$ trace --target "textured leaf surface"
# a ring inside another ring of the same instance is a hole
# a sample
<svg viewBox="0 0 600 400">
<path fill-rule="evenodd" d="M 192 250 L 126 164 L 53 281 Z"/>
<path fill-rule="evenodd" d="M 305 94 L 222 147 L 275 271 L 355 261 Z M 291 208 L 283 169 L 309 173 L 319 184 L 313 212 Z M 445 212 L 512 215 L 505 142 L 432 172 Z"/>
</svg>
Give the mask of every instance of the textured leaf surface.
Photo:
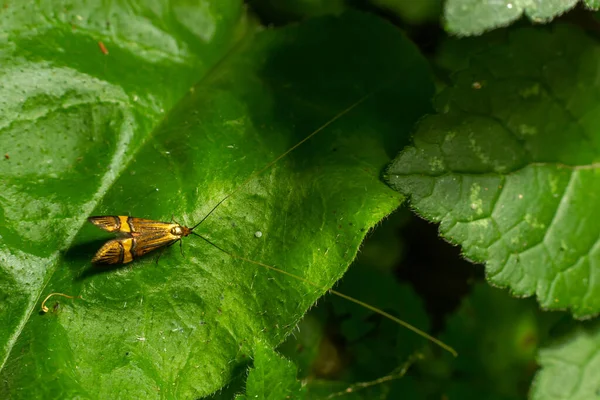
<svg viewBox="0 0 600 400">
<path fill-rule="evenodd" d="M 263 344 L 257 343 L 254 353 L 254 366 L 250 371 L 246 383 L 246 391 L 245 395 L 235 397 L 238 399 L 270 399 L 274 400 L 283 399 L 287 399 L 304 398 L 305 394 L 301 384 L 296 378 L 297 372 L 296 366 L 290 361 L 284 358 L 271 348 Z"/>
<path fill-rule="evenodd" d="M 499 286 L 508 286 L 515 295 L 526 296 L 535 294 L 543 307 L 554 309 L 569 308 L 576 317 L 589 317 L 600 312 L 600 287 L 597 283 L 600 270 L 600 206 L 600 115 L 598 111 L 596 68 L 600 59 L 600 49 L 596 41 L 571 28 L 558 26 L 554 32 L 529 29 L 508 33 L 503 41 L 495 40 L 493 47 L 472 57 L 469 68 L 455 76 L 454 85 L 439 96 L 438 109 L 442 113 L 428 118 L 421 123 L 412 146 L 404 150 L 392 164 L 387 179 L 393 187 L 410 196 L 415 209 L 430 220 L 440 222 L 440 232 L 444 237 L 463 246 L 464 254 L 470 259 L 485 263 L 489 281 Z"/>
<path fill-rule="evenodd" d="M 434 346 L 414 333 L 359 306 L 334 296 L 328 296 L 307 314 L 299 325 L 299 331 L 290 336 L 278 350 L 297 364 L 309 398 L 333 398 L 364 399 L 412 397 L 403 392 L 405 375 L 411 365 L 427 346 Z M 383 221 L 365 241 L 357 258 L 341 281 L 337 290 L 375 305 L 426 331 L 429 327 L 429 321 L 421 300 L 407 284 L 397 282 L 392 269 L 399 263 L 403 253 L 397 235 L 398 228 L 406 223 L 408 210 L 395 214 Z"/>
<path fill-rule="evenodd" d="M 585 400 L 598 398 L 598 371 L 600 367 L 600 331 L 598 323 L 581 325 L 558 339 L 554 340 L 552 344 L 540 350 L 538 357 L 538 362 L 541 367 L 534 380 L 530 395 L 531 400 Z"/>
<path fill-rule="evenodd" d="M 446 22 L 446 27 L 449 32 L 459 35 L 476 35 L 488 30 L 508 25 L 524 15 L 534 22 L 547 22 L 569 10 L 577 4 L 579 0 L 541 0 L 537 1 L 525 0 L 447 0 L 445 4 L 444 15 Z M 587 8 L 598 9 L 600 5 L 599 0 L 580 0 Z"/>
<path fill-rule="evenodd" d="M 176 247 L 166 250 L 157 266 L 152 255 L 121 268 L 92 267 L 88 261 L 109 236 L 84 221 L 90 215 L 128 215 L 193 224 L 261 167 L 354 102 L 370 94 L 362 104 L 224 202 L 197 231 L 231 252 L 281 267 L 328 287 L 345 272 L 367 230 L 398 205 L 402 198 L 379 180 L 381 168 L 389 162 L 390 149 L 400 150 L 414 121 L 427 110 L 433 86 L 426 65 L 412 45 L 394 28 L 376 18 L 355 14 L 312 21 L 296 27 L 253 34 L 239 3 L 218 1 L 191 6 L 156 2 L 152 7 L 128 2 L 65 3 L 52 10 L 10 7 L 2 15 L 2 47 L 0 111 L 2 152 L 11 155 L 1 163 L 0 280 L 1 397 L 20 398 L 59 397 L 102 398 L 190 398 L 214 392 L 244 370 L 257 340 L 272 346 L 282 341 L 309 307 L 324 291 L 233 259 L 195 237 L 186 238 L 183 257 Z M 61 300 L 57 312 L 41 316 L 36 313 L 41 299 L 51 291 L 83 296 L 83 300 Z M 109 53 L 100 51 L 100 39 Z"/>
</svg>

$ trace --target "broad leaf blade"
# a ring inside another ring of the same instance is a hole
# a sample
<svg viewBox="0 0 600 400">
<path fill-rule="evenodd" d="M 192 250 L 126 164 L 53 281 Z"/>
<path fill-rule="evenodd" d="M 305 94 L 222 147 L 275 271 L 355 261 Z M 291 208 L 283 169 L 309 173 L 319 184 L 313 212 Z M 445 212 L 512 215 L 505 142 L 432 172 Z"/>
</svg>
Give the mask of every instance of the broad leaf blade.
<svg viewBox="0 0 600 400">
<path fill-rule="evenodd" d="M 102 2 L 55 2 L 33 8 L 20 7 L 15 4 L 4 6 L 0 20 L 1 37 L 0 134 L 4 163 L 0 164 L 1 204 L 0 291 L 3 300 L 0 306 L 1 366 L 5 365 L 8 355 L 27 320 L 37 307 L 36 302 L 55 271 L 66 266 L 60 252 L 71 246 L 79 228 L 137 151 L 150 136 L 155 125 L 191 85 L 227 53 L 247 27 L 241 5 L 236 1 L 214 2 L 205 8 L 188 10 L 187 17 L 204 19 L 212 28 L 212 36 L 203 37 L 190 31 L 187 24 L 173 16 L 182 14 L 181 6 L 158 2 L 155 9 L 133 9 L 130 2 L 117 1 L 107 5 Z M 110 53 L 104 55 L 98 44 L 101 40 Z"/>
<path fill-rule="evenodd" d="M 415 146 L 405 149 L 390 167 L 388 180 L 393 187 L 411 196 L 413 206 L 430 220 L 441 222 L 440 231 L 449 240 L 461 244 L 467 258 L 486 263 L 487 278 L 496 285 L 507 286 L 518 296 L 536 295 L 543 308 L 560 309 L 569 308 L 576 317 L 588 317 L 600 313 L 600 288 L 596 283 L 600 210 L 600 178 L 598 165 L 600 141 L 595 78 L 598 53 L 597 43 L 576 29 L 559 27 L 553 32 L 529 29 L 508 33 L 503 43 L 496 40 L 494 48 L 472 56 L 469 68 L 455 76 L 455 86 L 441 94 L 438 109 L 444 113 L 424 119 L 415 137 Z"/>
<path fill-rule="evenodd" d="M 54 229 L 50 221 L 38 231 L 44 233 L 39 243 L 50 254 L 68 246 L 68 252 L 49 259 L 36 259 L 32 269 L 46 271 L 34 284 L 7 286 L 4 294 L 25 293 L 31 300 L 19 317 L 26 325 L 7 331 L 15 341 L 7 344 L 8 357 L 2 371 L 3 392 L 15 398 L 60 393 L 64 396 L 107 397 L 119 392 L 128 397 L 194 397 L 214 392 L 244 369 L 256 340 L 275 346 L 288 334 L 310 305 L 346 270 L 367 230 L 398 205 L 402 198 L 379 181 L 380 170 L 389 160 L 388 149 L 398 149 L 405 143 L 410 126 L 427 108 L 433 85 L 424 62 L 410 43 L 389 25 L 371 17 L 351 13 L 341 18 L 328 18 L 281 30 L 266 30 L 255 38 L 248 38 L 223 58 L 210 74 L 200 68 L 194 87 L 175 105 L 132 127 L 130 120 L 115 125 L 113 115 L 105 116 L 104 138 L 90 151 L 94 156 L 80 174 L 83 182 L 95 187 L 88 174 L 98 174 L 102 191 L 92 190 L 85 206 L 62 212 L 71 218 Z M 228 251 L 283 268 L 324 286 L 321 290 L 231 258 L 197 238 L 186 238 L 183 257 L 176 248 L 167 249 L 157 267 L 150 256 L 128 267 L 112 269 L 89 266 L 89 259 L 107 236 L 84 221 L 89 214 L 117 214 L 169 220 L 171 216 L 188 226 L 198 221 L 219 201 L 267 163 L 354 102 L 368 95 L 362 104 L 234 194 L 196 231 Z M 34 314 L 35 299 L 52 291 L 82 295 L 84 300 L 62 301 L 59 312 L 42 317 Z M 18 277 L 29 267 L 18 261 L 3 264 L 3 269 Z M 39 204 L 56 198 L 57 193 L 48 188 L 40 195 Z M 22 251 L 19 244 L 12 243 L 3 253 Z M 31 387 L 32 376 L 48 377 Z M 180 72 L 175 65 L 167 74 L 165 79 Z M 80 124 L 89 113 L 72 117 Z M 2 314 L 3 319 L 16 314 L 12 309 Z M 12 219 L 6 225 L 17 229 Z M 82 227 L 72 243 L 72 235 Z"/>
<path fill-rule="evenodd" d="M 488 30 L 508 25 L 525 15 L 533 22 L 548 22 L 554 18 L 568 11 L 577 4 L 579 0 L 543 0 L 533 2 L 529 0 L 502 0 L 498 1 L 476 0 L 446 0 L 444 14 L 446 22 L 446 27 L 449 32 L 460 35 L 478 35 Z M 597 0 L 581 0 L 582 4 L 591 9 L 597 9 L 600 5 Z"/>
</svg>

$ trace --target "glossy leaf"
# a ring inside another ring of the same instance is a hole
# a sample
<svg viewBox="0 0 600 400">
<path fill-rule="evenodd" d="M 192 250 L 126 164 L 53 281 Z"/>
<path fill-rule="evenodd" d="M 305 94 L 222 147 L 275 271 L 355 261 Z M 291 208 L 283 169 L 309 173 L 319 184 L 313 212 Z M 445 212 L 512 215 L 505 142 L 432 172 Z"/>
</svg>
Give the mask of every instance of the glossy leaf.
<svg viewBox="0 0 600 400">
<path fill-rule="evenodd" d="M 600 313 L 600 287 L 596 284 L 598 272 L 600 221 L 600 121 L 597 97 L 596 68 L 600 55 L 598 43 L 575 28 L 560 26 L 553 31 L 526 29 L 506 33 L 503 42 L 494 38 L 492 49 L 471 53 L 469 68 L 454 77 L 454 84 L 440 95 L 437 107 L 440 113 L 423 120 L 414 139 L 414 145 L 404 150 L 390 166 L 387 179 L 393 187 L 410 196 L 413 207 L 429 220 L 440 222 L 440 233 L 450 241 L 462 245 L 465 256 L 472 260 L 485 263 L 488 280 L 493 284 L 509 288 L 517 296 L 536 295 L 542 307 L 552 309 L 570 309 L 576 317 L 583 318 Z"/>
<path fill-rule="evenodd" d="M 283 29 L 268 29 L 256 34 L 240 3 L 217 1 L 194 6 L 178 3 L 136 4 L 128 2 L 64 3 L 51 9 L 10 7 L 2 16 L 2 27 L 12 34 L 2 36 L 1 144 L 10 157 L 1 163 L 1 275 L 0 336 L 3 346 L 0 395 L 11 398 L 66 397 L 190 398 L 213 393 L 244 372 L 256 342 L 274 346 L 285 338 L 310 306 L 345 272 L 366 232 L 399 204 L 403 198 L 380 181 L 380 172 L 392 153 L 406 144 L 411 125 L 428 109 L 432 86 L 427 66 L 414 47 L 393 27 L 375 17 L 357 14 L 326 18 Z M 230 197 L 195 231 L 230 252 L 282 268 L 324 286 L 319 289 L 231 257 L 193 235 L 183 242 L 183 256 L 177 245 L 166 250 L 156 265 L 156 254 L 117 269 L 90 265 L 89 259 L 110 236 L 85 221 L 89 215 L 129 215 L 168 221 L 172 217 L 189 226 L 197 222 L 229 193 Z M 362 98 L 363 102 L 257 178 L 247 180 L 277 156 Z M 59 299 L 60 308 L 43 316 L 36 314 L 41 299 L 51 291 L 82 296 L 78 300 Z"/>
<path fill-rule="evenodd" d="M 502 0 L 498 1 L 480 0 L 447 0 L 445 4 L 444 15 L 446 22 L 446 27 L 449 32 L 459 35 L 477 35 L 492 29 L 508 25 L 524 15 L 534 22 L 548 22 L 566 12 L 578 4 L 580 0 L 542 0 L 538 1 L 522 0 Z M 581 0 L 581 4 L 590 9 L 598 9 L 600 5 L 599 0 Z"/>
</svg>

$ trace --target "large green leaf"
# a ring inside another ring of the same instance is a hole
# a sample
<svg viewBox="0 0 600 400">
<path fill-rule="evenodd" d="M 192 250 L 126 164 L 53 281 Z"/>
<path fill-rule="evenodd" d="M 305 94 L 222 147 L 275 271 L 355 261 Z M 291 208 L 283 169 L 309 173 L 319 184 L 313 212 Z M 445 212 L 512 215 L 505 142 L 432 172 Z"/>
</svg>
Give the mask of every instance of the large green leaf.
<svg viewBox="0 0 600 400">
<path fill-rule="evenodd" d="M 2 149 L 11 157 L 0 164 L 2 217 L 0 338 L 3 345 L 0 394 L 14 398 L 49 397 L 109 398 L 193 397 L 214 392 L 243 370 L 258 340 L 271 346 L 281 342 L 323 291 L 232 258 L 194 236 L 184 242 L 185 257 L 175 248 L 167 249 L 157 266 L 151 256 L 116 269 L 89 265 L 90 258 L 108 236 L 84 221 L 89 214 L 129 215 L 194 224 L 220 200 L 237 189 L 196 231 L 228 251 L 283 268 L 329 288 L 345 271 L 367 231 L 400 203 L 402 197 L 379 181 L 380 170 L 402 146 L 414 121 L 428 109 L 432 86 L 427 66 L 413 46 L 392 25 L 358 13 L 316 20 L 285 29 L 266 30 L 254 36 L 239 4 L 217 0 L 192 7 L 183 2 L 144 5 L 127 2 L 54 4 L 52 10 L 10 8 L 2 16 L 1 97 Z M 361 98 L 361 104 L 246 186 L 238 186 L 274 158 Z M 63 301 L 57 312 L 41 316 L 35 313 L 43 296 L 54 291 L 82 296 L 83 300 Z M 99 50 L 98 39 L 106 45 L 108 55 Z"/>
<path fill-rule="evenodd" d="M 412 146 L 404 150 L 390 167 L 388 179 L 391 185 L 411 197 L 412 205 L 429 220 L 441 222 L 440 231 L 444 237 L 463 246 L 464 255 L 473 260 L 486 263 L 487 278 L 494 284 L 507 287 L 517 296 L 536 295 L 544 308 L 559 309 L 569 308 L 576 317 L 588 317 L 600 313 L 600 287 L 597 283 L 600 257 L 598 242 L 600 231 L 600 119 L 596 76 L 600 50 L 597 41 L 570 27 L 560 26 L 553 31 L 528 29 L 507 33 L 502 41 L 495 38 L 491 49 L 471 53 L 470 67 L 454 77 L 454 85 L 440 94 L 438 106 L 439 114 L 425 119 L 420 125 Z"/>
<path fill-rule="evenodd" d="M 447 0 L 445 4 L 444 16 L 446 21 L 446 27 L 449 32 L 460 35 L 476 35 L 488 30 L 505 26 L 525 15 L 534 22 L 547 22 L 573 8 L 580 0 L 540 0 L 536 1 L 526 0 L 501 0 L 497 1 L 481 0 Z M 600 5 L 600 0 L 581 0 L 582 4 L 591 9 L 598 9 Z"/>
</svg>

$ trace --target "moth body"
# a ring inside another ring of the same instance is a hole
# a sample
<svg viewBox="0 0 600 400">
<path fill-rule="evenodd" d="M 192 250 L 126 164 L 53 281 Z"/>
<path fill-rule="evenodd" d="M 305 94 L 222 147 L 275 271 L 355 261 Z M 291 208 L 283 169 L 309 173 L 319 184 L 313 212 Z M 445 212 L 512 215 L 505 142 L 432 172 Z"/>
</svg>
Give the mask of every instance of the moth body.
<svg viewBox="0 0 600 400">
<path fill-rule="evenodd" d="M 92 263 L 103 264 L 125 264 L 154 250 L 165 246 L 169 246 L 180 240 L 191 233 L 192 229 L 173 222 L 163 222 L 147 219 L 124 216 L 94 216 L 87 218 L 89 222 L 108 232 L 120 234 L 120 237 L 110 240 L 103 245 L 92 259 Z"/>
</svg>

